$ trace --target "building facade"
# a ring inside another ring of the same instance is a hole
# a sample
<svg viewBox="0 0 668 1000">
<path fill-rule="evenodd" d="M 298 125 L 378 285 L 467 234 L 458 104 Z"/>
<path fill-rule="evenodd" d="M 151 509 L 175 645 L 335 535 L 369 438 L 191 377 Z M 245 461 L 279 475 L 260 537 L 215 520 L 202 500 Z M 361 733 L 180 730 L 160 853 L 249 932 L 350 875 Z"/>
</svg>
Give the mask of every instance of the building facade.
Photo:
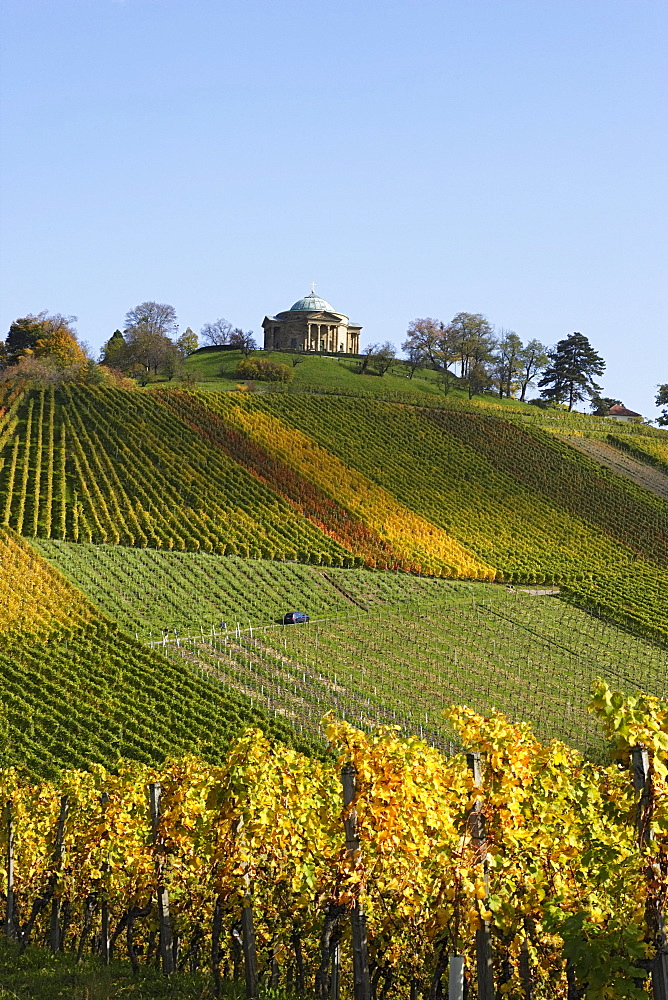
<svg viewBox="0 0 668 1000">
<path fill-rule="evenodd" d="M 264 349 L 268 351 L 275 350 L 290 350 L 352 354 L 358 354 L 360 338 L 361 326 L 350 322 L 347 316 L 334 311 L 332 306 L 312 291 L 309 295 L 299 300 L 288 310 L 280 312 L 273 316 L 265 316 L 262 325 L 264 332 Z"/>
</svg>

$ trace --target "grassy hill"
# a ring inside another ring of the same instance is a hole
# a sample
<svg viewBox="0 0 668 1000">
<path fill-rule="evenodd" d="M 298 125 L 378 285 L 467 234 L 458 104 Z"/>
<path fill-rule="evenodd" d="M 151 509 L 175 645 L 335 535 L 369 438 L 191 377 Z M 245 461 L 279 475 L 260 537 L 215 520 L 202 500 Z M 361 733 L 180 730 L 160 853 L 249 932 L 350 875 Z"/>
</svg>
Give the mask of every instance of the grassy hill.
<svg viewBox="0 0 668 1000">
<path fill-rule="evenodd" d="M 446 397 L 439 383 L 437 372 L 427 369 L 417 370 L 411 378 L 409 366 L 399 358 L 387 373 L 381 376 L 368 370 L 362 374 L 357 360 L 345 356 L 298 354 L 294 352 L 262 351 L 258 355 L 290 366 L 294 373 L 293 381 L 286 387 L 279 386 L 277 391 L 327 393 L 365 396 L 430 405 L 469 405 L 468 392 L 456 385 Z M 185 368 L 199 389 L 210 391 L 232 391 L 248 383 L 237 375 L 237 369 L 243 358 L 242 352 L 204 348 L 186 358 Z M 473 407 L 486 405 L 501 406 L 503 411 L 534 412 L 533 407 L 512 399 L 499 400 L 491 395 L 474 398 Z M 254 386 L 255 392 L 276 391 L 277 387 L 258 382 Z"/>
</svg>

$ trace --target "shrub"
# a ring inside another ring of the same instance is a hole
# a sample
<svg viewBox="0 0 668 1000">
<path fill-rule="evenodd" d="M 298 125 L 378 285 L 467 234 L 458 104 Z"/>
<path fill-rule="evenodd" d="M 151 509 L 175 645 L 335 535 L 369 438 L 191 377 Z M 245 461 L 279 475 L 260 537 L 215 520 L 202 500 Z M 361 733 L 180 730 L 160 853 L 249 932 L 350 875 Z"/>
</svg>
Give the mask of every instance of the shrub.
<svg viewBox="0 0 668 1000">
<path fill-rule="evenodd" d="M 247 358 L 238 365 L 237 374 L 244 378 L 270 382 L 287 383 L 293 379 L 294 371 L 290 366 L 267 359 L 257 358 Z"/>
</svg>

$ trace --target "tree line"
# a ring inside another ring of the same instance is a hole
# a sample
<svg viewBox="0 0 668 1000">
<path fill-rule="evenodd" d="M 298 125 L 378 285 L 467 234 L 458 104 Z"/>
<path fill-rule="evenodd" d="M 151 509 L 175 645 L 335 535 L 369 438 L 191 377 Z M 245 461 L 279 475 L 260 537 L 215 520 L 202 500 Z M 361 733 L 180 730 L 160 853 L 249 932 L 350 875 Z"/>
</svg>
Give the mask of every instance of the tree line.
<svg viewBox="0 0 668 1000">
<path fill-rule="evenodd" d="M 483 314 L 458 312 L 449 323 L 428 316 L 411 321 L 401 348 L 405 356 L 401 361 L 411 380 L 422 368 L 436 371 L 438 384 L 447 395 L 454 387 L 467 389 L 469 397 L 493 391 L 500 399 L 513 397 L 525 402 L 529 388 L 538 387 L 539 397 L 528 401 L 541 406 L 562 405 L 570 411 L 577 403 L 588 402 L 593 413 L 604 416 L 618 400 L 601 395 L 602 388 L 595 380 L 604 373 L 606 363 L 582 333 L 575 331 L 550 348 L 534 337 L 525 343 L 514 330 L 495 329 Z M 117 329 L 104 345 L 97 362 L 75 329 L 76 317 L 42 312 L 15 319 L 4 341 L 0 341 L 0 379 L 19 377 L 46 385 L 69 381 L 92 383 L 132 378 L 144 386 L 160 377 L 170 381 L 176 376 L 193 379 L 184 366 L 185 359 L 199 348 L 200 338 L 204 346 L 237 348 L 247 357 L 258 348 L 252 332 L 234 326 L 223 317 L 204 324 L 199 336 L 189 327 L 180 334 L 174 306 L 146 300 L 127 312 L 123 330 Z M 357 363 L 361 374 L 385 375 L 399 361 L 395 347 L 388 341 L 366 345 Z M 658 385 L 657 406 L 664 407 L 657 423 L 668 426 L 668 384 Z"/>
<path fill-rule="evenodd" d="M 18 378 L 45 385 L 56 385 L 65 382 L 96 384 L 105 381 L 131 385 L 133 379 L 144 385 L 160 376 L 170 381 L 177 375 L 187 377 L 183 364 L 186 358 L 200 347 L 198 335 L 189 327 L 180 335 L 175 308 L 169 304 L 146 300 L 127 312 L 123 330 L 117 329 L 103 346 L 99 358 L 95 359 L 89 346 L 80 339 L 76 327 L 77 317 L 43 312 L 18 318 L 11 325 L 5 340 L 0 340 L 0 381 Z M 200 334 L 205 345 L 237 347 L 246 357 L 257 348 L 252 332 L 236 328 L 223 317 L 204 325 Z"/>
<path fill-rule="evenodd" d="M 176 312 L 171 305 L 148 301 L 140 304 L 126 314 L 124 331 L 117 330 L 103 347 L 101 358 L 102 363 L 132 376 L 144 385 L 161 375 L 170 381 L 177 375 L 187 377 L 183 363 L 188 356 L 199 348 L 199 336 L 189 327 L 179 336 Z M 243 331 L 222 317 L 214 321 L 205 323 L 200 333 L 205 346 L 229 346 L 239 349 L 246 357 L 257 348 L 252 331 Z"/>
<path fill-rule="evenodd" d="M 456 386 L 462 386 L 468 390 L 469 397 L 486 392 L 495 392 L 500 398 L 517 397 L 524 402 L 529 388 L 537 384 L 540 391 L 539 401 L 544 405 L 561 404 L 571 410 L 576 403 L 588 400 L 593 403 L 592 408 L 605 412 L 614 401 L 600 396 L 601 388 L 594 379 L 605 371 L 605 362 L 582 333 L 574 332 L 550 348 L 534 337 L 525 344 L 515 331 L 504 329 L 496 331 L 484 315 L 460 312 L 448 323 L 429 317 L 416 319 L 410 323 L 402 348 L 406 355 L 411 379 L 417 370 L 428 367 L 438 372 L 438 381 L 446 393 Z"/>
</svg>

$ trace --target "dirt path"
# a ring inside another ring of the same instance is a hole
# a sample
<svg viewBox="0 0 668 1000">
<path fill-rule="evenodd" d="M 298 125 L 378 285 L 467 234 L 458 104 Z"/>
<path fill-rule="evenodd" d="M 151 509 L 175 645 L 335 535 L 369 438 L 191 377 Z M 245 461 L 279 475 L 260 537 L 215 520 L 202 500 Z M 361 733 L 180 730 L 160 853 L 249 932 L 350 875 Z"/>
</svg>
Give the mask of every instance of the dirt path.
<svg viewBox="0 0 668 1000">
<path fill-rule="evenodd" d="M 668 476 L 608 443 L 600 440 L 584 438 L 566 435 L 558 435 L 566 442 L 596 461 L 668 501 Z"/>
</svg>

